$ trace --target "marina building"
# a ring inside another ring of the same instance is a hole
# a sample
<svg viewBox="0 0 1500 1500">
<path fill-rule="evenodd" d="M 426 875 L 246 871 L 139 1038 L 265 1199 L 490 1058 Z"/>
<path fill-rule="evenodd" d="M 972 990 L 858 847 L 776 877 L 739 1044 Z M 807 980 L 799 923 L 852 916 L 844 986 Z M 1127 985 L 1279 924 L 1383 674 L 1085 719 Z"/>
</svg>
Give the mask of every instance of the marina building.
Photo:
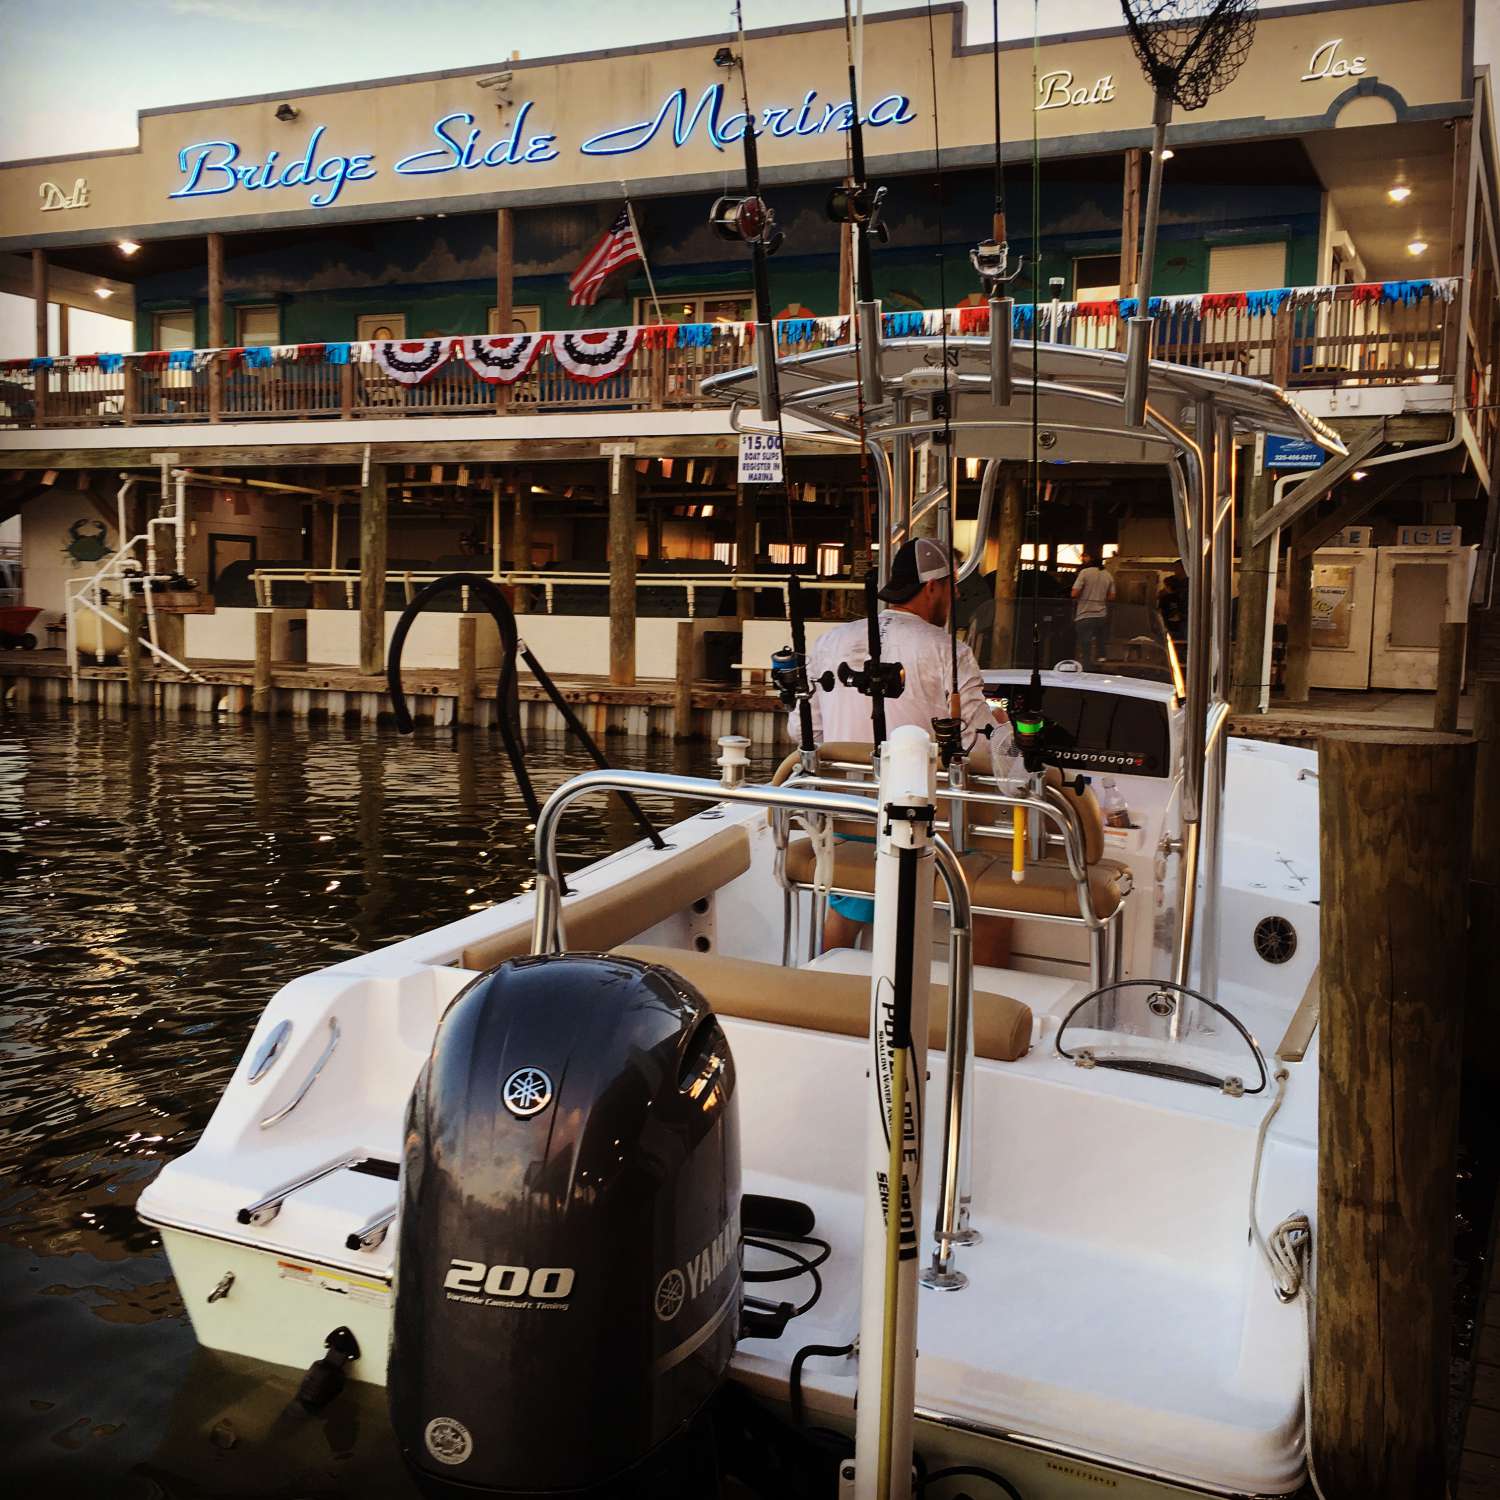
<svg viewBox="0 0 1500 1500">
<path fill-rule="evenodd" d="M 22 518 L 23 590 L 41 646 L 62 644 L 73 591 L 74 643 L 90 660 L 121 651 L 119 586 L 89 581 L 132 536 L 160 545 L 153 643 L 206 678 L 254 660 L 257 606 L 274 609 L 270 651 L 279 663 L 374 672 L 397 613 L 420 582 L 457 567 L 498 577 L 532 615 L 526 636 L 552 670 L 632 681 L 676 676 L 685 637 L 695 678 L 737 678 L 783 643 L 785 571 L 817 575 L 823 612 L 838 615 L 869 562 L 868 483 L 857 455 L 807 426 L 787 425 L 786 483 L 742 483 L 736 422 L 701 382 L 753 359 L 750 257 L 708 224 L 710 203 L 743 187 L 742 137 L 753 119 L 766 195 L 786 236 L 771 265 L 777 341 L 786 354 L 848 340 L 851 256 L 824 204 L 847 171 L 851 104 L 842 24 L 819 22 L 747 34 L 748 115 L 720 35 L 656 45 L 145 111 L 132 148 L 0 164 L 0 288 L 36 299 L 36 347 L 0 351 L 0 519 Z M 1291 671 L 1326 686 L 1432 687 L 1441 622 L 1468 621 L 1470 659 L 1500 668 L 1500 636 L 1490 604 L 1496 538 L 1497 164 L 1489 72 L 1473 63 L 1474 0 L 1353 0 L 1265 12 L 1243 71 L 1204 108 L 1173 121 L 1151 288 L 1159 358 L 1284 384 L 1349 442 L 1349 462 L 1323 465 L 1321 452 L 1246 452 L 1239 462 L 1241 564 L 1260 581 L 1275 553 L 1289 594 Z M 1135 289 L 1153 101 L 1123 29 L 1003 46 L 1001 130 L 1018 337 L 1121 349 Z M 871 180 L 886 187 L 889 240 L 875 258 L 885 337 L 985 334 L 988 314 L 968 252 L 991 228 L 995 150 L 990 47 L 967 41 L 960 5 L 871 16 L 863 29 L 860 100 Z M 1152 584 L 1176 561 L 1169 497 L 1160 481 L 1058 469 L 1046 477 L 1042 546 L 1021 563 L 1066 575 L 1091 545 Z M 958 475 L 958 543 L 987 549 L 978 595 L 1003 600 L 1015 585 L 992 536 L 975 538 L 978 465 Z M 131 347 L 71 354 L 66 309 L 103 307 L 130 320 Z M 457 666 L 461 599 L 426 622 L 413 663 Z M 1257 518 L 1295 498 L 1278 537 L 1256 534 Z M 499 642 L 480 620 L 478 662 L 493 662 Z M 1039 215 L 1031 221 L 1034 135 Z"/>
</svg>

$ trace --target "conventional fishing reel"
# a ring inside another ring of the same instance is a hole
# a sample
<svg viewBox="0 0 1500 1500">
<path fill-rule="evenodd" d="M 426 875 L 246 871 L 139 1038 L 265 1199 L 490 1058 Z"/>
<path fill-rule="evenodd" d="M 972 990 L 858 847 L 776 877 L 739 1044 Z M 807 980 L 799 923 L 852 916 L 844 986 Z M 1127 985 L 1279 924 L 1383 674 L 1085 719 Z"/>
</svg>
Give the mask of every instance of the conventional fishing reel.
<svg viewBox="0 0 1500 1500">
<path fill-rule="evenodd" d="M 857 225 L 862 232 L 885 244 L 889 238 L 889 231 L 881 216 L 887 192 L 885 187 L 872 188 L 864 184 L 840 185 L 831 189 L 826 206 L 827 216 L 834 223 Z"/>
<path fill-rule="evenodd" d="M 837 681 L 867 697 L 877 697 L 887 700 L 899 698 L 904 693 L 905 683 L 904 667 L 901 663 L 869 660 L 864 668 L 854 668 L 846 661 L 839 664 L 837 671 Z M 834 684 L 834 673 L 826 670 L 816 683 L 826 691 L 831 691 Z"/>
<path fill-rule="evenodd" d="M 722 196 L 715 201 L 709 216 L 709 225 L 721 239 L 729 242 L 761 247 L 767 255 L 776 253 L 785 238 L 776 222 L 773 210 L 758 194 L 753 193 L 742 197 Z"/>
</svg>

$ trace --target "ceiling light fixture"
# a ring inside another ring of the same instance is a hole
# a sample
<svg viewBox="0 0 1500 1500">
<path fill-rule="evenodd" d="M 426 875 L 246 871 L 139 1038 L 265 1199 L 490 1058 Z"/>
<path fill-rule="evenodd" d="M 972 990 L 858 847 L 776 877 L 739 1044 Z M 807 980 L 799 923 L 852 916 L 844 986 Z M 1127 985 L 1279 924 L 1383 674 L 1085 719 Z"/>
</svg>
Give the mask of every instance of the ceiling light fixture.
<svg viewBox="0 0 1500 1500">
<path fill-rule="evenodd" d="M 1174 158 L 1175 152 L 1170 148 L 1163 148 L 1160 159 L 1165 162 Z M 1154 150 L 1151 155 L 1155 155 Z"/>
<path fill-rule="evenodd" d="M 1367 471 L 1363 470 L 1355 470 L 1352 476 L 1353 480 L 1358 481 L 1364 480 L 1367 476 Z"/>
<path fill-rule="evenodd" d="M 94 290 L 94 295 L 102 300 L 107 300 L 114 295 L 113 289 L 105 286 L 97 286 Z"/>
<path fill-rule="evenodd" d="M 129 256 L 133 256 L 139 251 L 141 247 L 139 243 L 129 239 L 122 239 L 117 242 L 117 248 L 122 255 Z"/>
<path fill-rule="evenodd" d="M 1410 186 L 1401 184 L 1390 187 L 1387 195 L 1390 201 L 1397 204 L 1405 202 L 1411 196 L 1412 190 Z"/>
<path fill-rule="evenodd" d="M 1416 239 L 1408 243 L 1406 247 L 1408 254 L 1414 256 L 1420 256 L 1426 252 L 1428 248 L 1428 243 L 1420 239 Z"/>
</svg>

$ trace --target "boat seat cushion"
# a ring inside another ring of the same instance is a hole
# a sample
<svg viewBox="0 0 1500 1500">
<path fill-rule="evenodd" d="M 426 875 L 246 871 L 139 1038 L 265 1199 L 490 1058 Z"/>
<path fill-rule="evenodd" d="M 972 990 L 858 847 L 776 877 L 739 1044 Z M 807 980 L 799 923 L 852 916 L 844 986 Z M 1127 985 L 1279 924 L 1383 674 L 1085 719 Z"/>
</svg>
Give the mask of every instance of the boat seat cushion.
<svg viewBox="0 0 1500 1500">
<path fill-rule="evenodd" d="M 615 949 L 616 954 L 671 969 L 700 992 L 718 1014 L 803 1029 L 857 1037 L 867 1037 L 871 986 L 869 976 L 818 969 L 795 969 L 762 962 L 650 945 L 627 945 Z M 1004 995 L 976 991 L 973 1006 L 976 1054 L 999 1061 L 1013 1061 L 1025 1055 L 1032 1039 L 1032 1012 L 1026 1004 Z M 932 985 L 929 1018 L 929 1046 L 940 1051 L 946 1048 L 947 992 L 945 985 Z"/>
<path fill-rule="evenodd" d="M 974 905 L 1022 914 L 1080 917 L 1077 888 L 1065 866 L 1053 863 L 1028 864 L 1024 882 L 1012 881 L 1010 859 L 975 850 L 960 857 Z M 870 844 L 841 840 L 835 844 L 832 883 L 835 889 L 873 894 L 875 847 Z M 1112 916 L 1130 887 L 1130 876 L 1124 867 L 1102 860 L 1089 868 L 1089 882 L 1095 914 L 1102 919 Z M 788 879 L 798 886 L 812 885 L 815 859 L 811 840 L 801 836 L 788 843 L 785 868 Z M 939 889 L 939 904 L 946 904 Z"/>
<path fill-rule="evenodd" d="M 643 872 L 598 891 L 565 897 L 561 903 L 564 933 L 567 950 L 602 952 L 640 935 L 750 870 L 749 832 L 741 826 L 723 829 L 686 848 L 646 853 L 651 862 Z M 526 920 L 467 946 L 462 957 L 463 967 L 480 971 L 531 952 L 531 922 L 529 912 Z"/>
</svg>

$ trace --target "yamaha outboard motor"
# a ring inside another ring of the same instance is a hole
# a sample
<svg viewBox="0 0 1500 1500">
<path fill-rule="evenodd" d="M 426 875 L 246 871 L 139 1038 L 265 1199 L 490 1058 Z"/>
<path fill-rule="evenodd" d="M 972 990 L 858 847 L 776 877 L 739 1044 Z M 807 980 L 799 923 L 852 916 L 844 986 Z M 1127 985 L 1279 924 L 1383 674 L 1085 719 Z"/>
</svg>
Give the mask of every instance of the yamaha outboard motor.
<svg viewBox="0 0 1500 1500">
<path fill-rule="evenodd" d="M 617 957 L 566 955 L 514 959 L 476 980 L 447 1011 L 409 1105 L 402 1176 L 388 1401 L 398 1443 L 425 1493 L 439 1495 L 638 1494 L 640 1477 L 660 1470 L 723 1379 L 740 1330 L 740 1163 L 732 1058 L 720 1025 L 701 996 L 669 971 Z"/>
</svg>

